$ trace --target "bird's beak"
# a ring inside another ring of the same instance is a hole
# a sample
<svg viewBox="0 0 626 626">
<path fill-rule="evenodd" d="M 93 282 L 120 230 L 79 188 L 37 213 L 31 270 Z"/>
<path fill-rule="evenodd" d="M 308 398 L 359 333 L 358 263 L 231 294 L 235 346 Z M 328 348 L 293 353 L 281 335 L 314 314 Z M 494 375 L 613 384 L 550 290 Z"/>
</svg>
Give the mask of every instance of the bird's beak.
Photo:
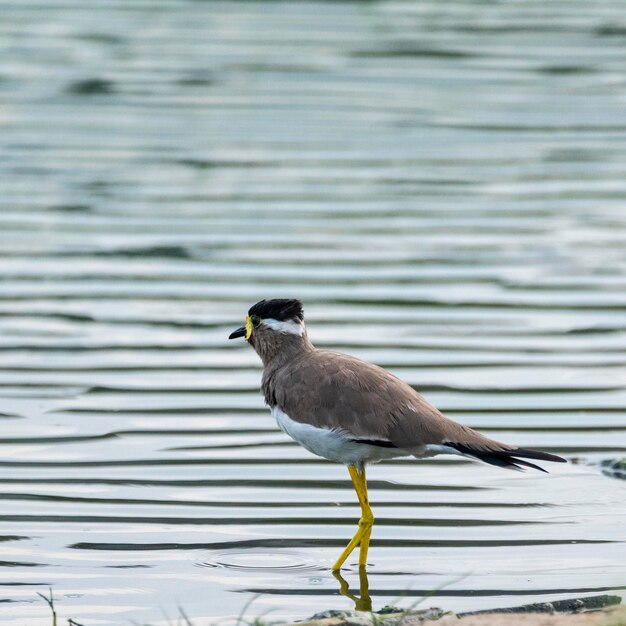
<svg viewBox="0 0 626 626">
<path fill-rule="evenodd" d="M 245 326 L 239 328 L 229 335 L 229 339 L 232 339 L 240 337 L 244 337 L 249 341 L 253 328 L 252 318 L 248 314 L 246 317 L 246 322 Z"/>
<path fill-rule="evenodd" d="M 246 326 L 242 326 L 236 330 L 231 333 L 228 338 L 233 339 L 241 337 L 245 337 L 246 333 Z"/>
</svg>

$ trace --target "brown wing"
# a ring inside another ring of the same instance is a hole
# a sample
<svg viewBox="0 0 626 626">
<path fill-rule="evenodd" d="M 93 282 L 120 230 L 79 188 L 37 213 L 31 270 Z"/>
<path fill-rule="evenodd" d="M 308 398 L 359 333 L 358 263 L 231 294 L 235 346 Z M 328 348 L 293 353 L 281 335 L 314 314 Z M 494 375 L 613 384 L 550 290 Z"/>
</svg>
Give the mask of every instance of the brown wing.
<svg viewBox="0 0 626 626">
<path fill-rule="evenodd" d="M 293 420 L 318 427 L 342 429 L 356 438 L 388 441 L 401 448 L 414 447 L 427 444 L 461 440 L 485 444 L 491 441 L 478 433 L 447 418 L 406 383 L 382 368 L 347 355 L 323 350 L 315 350 L 304 355 L 272 375 L 265 384 L 271 388 L 273 402 Z"/>
</svg>

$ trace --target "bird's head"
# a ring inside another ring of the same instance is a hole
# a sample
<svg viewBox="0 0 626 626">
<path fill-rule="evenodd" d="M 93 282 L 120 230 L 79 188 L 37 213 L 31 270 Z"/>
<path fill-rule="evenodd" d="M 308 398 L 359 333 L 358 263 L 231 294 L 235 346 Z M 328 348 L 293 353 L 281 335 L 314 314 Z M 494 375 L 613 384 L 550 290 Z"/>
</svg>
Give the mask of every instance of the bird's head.
<svg viewBox="0 0 626 626">
<path fill-rule="evenodd" d="M 308 343 L 304 319 L 302 303 L 295 299 L 274 299 L 259 301 L 249 309 L 245 325 L 239 328 L 230 334 L 229 339 L 244 337 L 253 347 L 265 363 L 274 356 L 277 352 L 290 346 L 297 346 L 303 342 Z"/>
</svg>

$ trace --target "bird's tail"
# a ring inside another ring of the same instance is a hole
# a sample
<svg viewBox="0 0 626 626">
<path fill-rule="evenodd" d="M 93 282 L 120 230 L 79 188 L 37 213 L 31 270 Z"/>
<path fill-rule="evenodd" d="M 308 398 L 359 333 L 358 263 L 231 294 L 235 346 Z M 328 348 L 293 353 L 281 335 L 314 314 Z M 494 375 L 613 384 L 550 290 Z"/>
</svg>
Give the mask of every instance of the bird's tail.
<svg viewBox="0 0 626 626">
<path fill-rule="evenodd" d="M 541 467 L 523 459 L 529 459 L 561 463 L 568 462 L 564 458 L 549 453 L 523 448 L 497 449 L 490 449 L 482 447 L 474 447 L 470 445 L 446 442 L 445 445 L 453 448 L 463 455 L 475 458 L 489 464 L 497 466 L 520 471 L 524 471 L 524 468 L 531 468 L 547 473 L 547 471 Z"/>
</svg>

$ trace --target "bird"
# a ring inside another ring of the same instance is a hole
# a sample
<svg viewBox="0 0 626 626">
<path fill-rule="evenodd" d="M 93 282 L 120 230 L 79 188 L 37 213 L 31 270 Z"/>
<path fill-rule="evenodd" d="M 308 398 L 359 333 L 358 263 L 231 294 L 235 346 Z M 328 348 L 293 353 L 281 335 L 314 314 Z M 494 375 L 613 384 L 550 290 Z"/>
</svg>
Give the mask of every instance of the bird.
<svg viewBox="0 0 626 626">
<path fill-rule="evenodd" d="M 365 466 L 388 459 L 411 456 L 420 459 L 442 454 L 460 455 L 496 466 L 522 471 L 528 468 L 547 471 L 529 460 L 564 463 L 565 459 L 550 453 L 509 445 L 489 438 L 469 427 L 448 418 L 408 384 L 384 368 L 343 353 L 314 347 L 308 336 L 302 302 L 296 299 L 270 299 L 259 301 L 248 310 L 244 325 L 232 332 L 228 339 L 245 338 L 261 359 L 263 367 L 261 389 L 266 403 L 281 430 L 310 452 L 331 461 L 346 465 L 361 508 L 361 515 L 356 532 L 332 567 L 333 572 L 338 572 L 358 545 L 360 568 L 366 565 L 374 517 L 369 501 Z"/>
</svg>

